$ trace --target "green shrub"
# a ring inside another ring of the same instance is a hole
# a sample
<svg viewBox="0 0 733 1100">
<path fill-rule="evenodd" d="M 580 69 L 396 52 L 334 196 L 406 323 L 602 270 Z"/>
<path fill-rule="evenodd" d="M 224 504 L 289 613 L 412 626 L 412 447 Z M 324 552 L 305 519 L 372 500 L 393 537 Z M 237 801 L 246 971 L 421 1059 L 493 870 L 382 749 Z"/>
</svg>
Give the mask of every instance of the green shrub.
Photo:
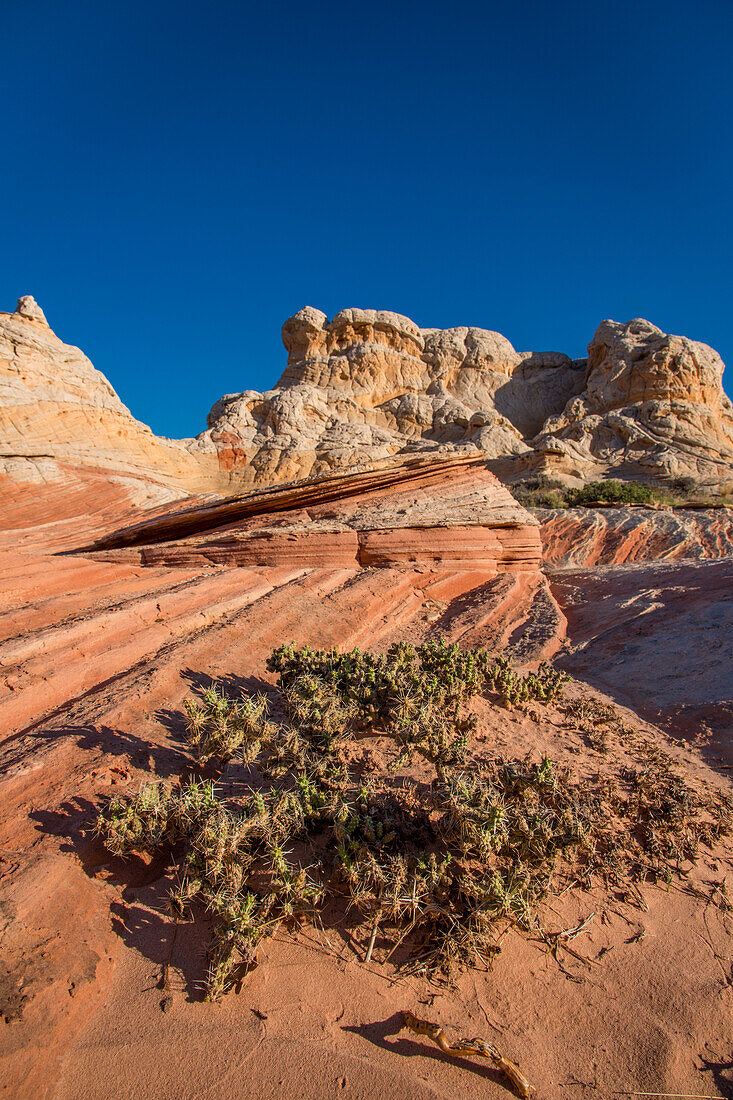
<svg viewBox="0 0 733 1100">
<path fill-rule="evenodd" d="M 264 717 L 267 712 L 267 699 L 263 696 L 251 697 L 245 696 L 236 701 L 214 687 L 204 691 L 201 701 L 190 699 L 185 700 L 184 705 L 187 738 L 197 760 L 204 764 L 216 757 L 224 763 L 231 758 L 240 751 L 245 759 L 254 757 L 258 752 L 264 729 Z"/>
<path fill-rule="evenodd" d="M 569 506 L 591 505 L 595 502 L 629 504 L 651 504 L 657 502 L 660 498 L 660 493 L 648 486 L 635 482 L 626 482 L 610 479 L 605 481 L 591 482 L 579 489 L 567 489 L 564 495 Z"/>
<path fill-rule="evenodd" d="M 562 482 L 549 478 L 544 475 L 539 475 L 535 477 L 516 482 L 510 486 L 510 490 L 517 501 L 525 507 L 563 508 L 567 506 L 566 495 L 566 488 Z"/>
<path fill-rule="evenodd" d="M 730 805 L 702 803 L 673 771 L 667 758 L 645 754 L 641 768 L 621 776 L 620 782 L 581 782 L 545 756 L 540 762 L 469 756 L 475 718 L 464 713 L 464 703 L 481 691 L 496 694 L 509 706 L 560 697 L 566 677 L 545 664 L 534 674 L 519 676 L 504 659 L 493 661 L 484 650 L 463 650 L 442 640 L 415 647 L 402 643 L 381 654 L 281 646 L 272 653 L 268 667 L 277 674 L 283 722 L 272 721 L 263 696 L 232 697 L 214 688 L 186 705 L 189 745 L 198 762 L 241 758 L 245 776 L 227 795 L 213 780 L 193 777 L 179 784 L 147 783 L 136 795 L 112 799 L 97 819 L 97 832 L 114 856 L 143 851 L 166 856 L 174 867 L 168 898 L 175 920 L 206 916 L 212 923 L 206 996 L 217 999 L 236 982 L 240 966 L 249 966 L 263 937 L 316 918 L 324 903 L 345 896 L 374 936 L 379 925 L 392 941 L 389 954 L 408 937 L 413 946 L 407 969 L 427 974 L 490 961 L 507 920 L 524 929 L 538 931 L 540 903 L 564 883 L 589 884 L 593 873 L 614 884 L 630 878 L 669 876 L 676 860 L 693 857 L 699 843 L 711 844 L 729 827 Z M 357 759 L 346 751 L 357 736 L 388 735 L 396 743 L 392 765 L 403 765 L 417 752 L 435 772 L 432 781 L 404 775 L 397 783 L 387 767 L 366 779 Z"/>
<path fill-rule="evenodd" d="M 688 504 L 711 507 L 730 506 L 731 498 L 728 487 L 721 485 L 715 490 L 703 491 L 695 480 L 689 477 L 678 477 L 665 482 L 645 483 L 612 479 L 590 482 L 579 488 L 572 488 L 543 475 L 512 483 L 509 487 L 516 500 L 525 507 L 544 508 L 589 507 L 600 504 L 638 505 L 676 507 L 684 507 Z"/>
</svg>

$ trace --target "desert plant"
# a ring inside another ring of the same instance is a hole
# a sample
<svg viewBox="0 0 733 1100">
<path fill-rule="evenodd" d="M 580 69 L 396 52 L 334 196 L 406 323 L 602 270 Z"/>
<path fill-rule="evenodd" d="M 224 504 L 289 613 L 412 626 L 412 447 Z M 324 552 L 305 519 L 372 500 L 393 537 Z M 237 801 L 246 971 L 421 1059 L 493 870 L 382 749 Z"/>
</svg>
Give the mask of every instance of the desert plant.
<svg viewBox="0 0 733 1100">
<path fill-rule="evenodd" d="M 510 485 L 510 490 L 515 499 L 522 505 L 526 507 L 549 508 L 563 508 L 567 506 L 566 494 L 567 488 L 562 482 L 549 478 L 545 474 L 515 482 Z"/>
<path fill-rule="evenodd" d="M 533 700 L 548 703 L 562 696 L 565 684 L 570 678 L 564 671 L 552 668 L 546 661 L 541 663 L 536 673 L 529 673 L 525 676 L 521 676 L 512 669 L 507 659 L 501 657 L 486 670 L 486 683 L 492 690 L 501 696 L 506 707 L 522 706 Z"/>
<path fill-rule="evenodd" d="M 702 797 L 685 784 L 667 757 L 641 738 L 635 742 L 638 766 L 583 784 L 546 756 L 539 761 L 470 756 L 475 718 L 464 713 L 463 704 L 480 690 L 497 693 L 508 705 L 557 699 L 566 678 L 547 665 L 520 677 L 505 660 L 438 641 L 416 647 L 400 644 L 381 654 L 281 647 L 271 655 L 270 668 L 278 672 L 282 723 L 270 719 L 263 696 L 231 696 L 214 687 L 186 707 L 191 751 L 199 763 L 239 756 L 254 785 L 226 795 L 214 780 L 195 776 L 177 784 L 149 783 L 131 797 L 110 799 L 95 828 L 112 854 L 159 853 L 173 866 L 169 898 L 175 920 L 205 915 L 212 921 L 206 996 L 219 998 L 253 960 L 259 944 L 278 927 L 315 919 L 324 901 L 344 896 L 370 931 L 369 958 L 380 926 L 398 946 L 407 939 L 414 947 L 406 968 L 432 975 L 459 965 L 488 965 L 505 922 L 537 933 L 543 900 L 564 882 L 589 887 L 593 876 L 624 889 L 645 878 L 668 881 L 682 859 L 694 858 L 700 844 L 711 845 L 730 828 L 731 804 L 722 798 Z M 349 741 L 368 732 L 390 736 L 396 744 L 393 766 L 405 765 L 416 753 L 434 771 L 432 784 L 411 774 L 396 781 L 387 767 L 365 781 L 356 761 L 350 762 Z M 574 720 L 613 719 L 576 706 Z"/>
<path fill-rule="evenodd" d="M 264 721 L 267 711 L 267 698 L 261 695 L 255 697 L 245 696 L 235 700 L 215 686 L 204 691 L 200 700 L 189 698 L 184 701 L 187 740 L 199 762 L 206 763 L 213 758 L 219 758 L 223 763 L 230 759 L 239 751 L 246 759 L 257 755 L 265 730 Z"/>
</svg>

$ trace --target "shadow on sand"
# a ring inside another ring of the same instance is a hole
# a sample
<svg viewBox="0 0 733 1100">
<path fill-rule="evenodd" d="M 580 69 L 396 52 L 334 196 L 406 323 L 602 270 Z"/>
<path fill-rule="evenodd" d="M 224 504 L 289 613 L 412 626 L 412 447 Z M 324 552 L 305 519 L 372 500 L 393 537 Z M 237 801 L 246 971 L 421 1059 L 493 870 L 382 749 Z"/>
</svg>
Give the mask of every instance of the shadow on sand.
<svg viewBox="0 0 733 1100">
<path fill-rule="evenodd" d="M 398 1012 L 383 1020 L 361 1025 L 342 1026 L 342 1030 L 360 1036 L 379 1048 L 404 1057 L 425 1057 L 437 1061 L 457 1065 L 480 1077 L 505 1087 L 508 1093 L 513 1096 L 517 1095 L 512 1085 L 502 1073 L 490 1065 L 477 1063 L 466 1058 L 456 1058 L 446 1054 L 426 1041 L 413 1040 L 400 1033 L 402 1028 L 402 1013 Z"/>
</svg>

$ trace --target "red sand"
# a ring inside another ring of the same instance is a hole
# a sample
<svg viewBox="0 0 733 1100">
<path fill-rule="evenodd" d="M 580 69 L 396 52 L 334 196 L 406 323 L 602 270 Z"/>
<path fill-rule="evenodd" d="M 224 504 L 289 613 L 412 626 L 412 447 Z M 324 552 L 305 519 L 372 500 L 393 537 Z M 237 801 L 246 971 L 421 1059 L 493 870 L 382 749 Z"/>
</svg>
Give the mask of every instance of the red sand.
<svg viewBox="0 0 733 1100">
<path fill-rule="evenodd" d="M 731 914 L 700 898 L 727 874 L 733 887 L 731 844 L 706 856 L 669 890 L 644 887 L 645 910 L 596 892 L 568 892 L 545 910 L 544 926 L 556 932 L 597 914 L 574 946 L 589 962 L 565 955 L 561 967 L 543 944 L 511 931 L 490 972 L 467 971 L 452 988 L 401 977 L 385 959 L 392 945 L 377 938 L 372 964 L 365 967 L 363 934 L 344 925 L 266 940 L 256 969 L 221 1004 L 201 1004 L 196 991 L 205 969 L 205 931 L 184 924 L 175 939 L 170 993 L 157 988 L 170 943 L 161 866 L 141 860 L 113 861 L 88 831 L 101 798 L 135 789 L 145 777 L 175 775 L 186 762 L 180 737 L 180 708 L 193 683 L 209 676 L 264 677 L 266 656 L 282 640 L 341 646 L 387 645 L 393 639 L 446 635 L 468 644 L 513 645 L 519 658 L 535 661 L 559 645 L 565 625 L 539 574 L 486 574 L 406 569 L 147 568 L 127 562 L 53 555 L 95 524 L 49 510 L 42 529 L 25 519 L 3 538 L 0 690 L 1 740 L 0 925 L 2 940 L 0 1083 L 6 1097 L 63 1100 L 302 1097 L 503 1098 L 512 1095 L 494 1069 L 475 1060 L 453 1061 L 424 1039 L 397 1031 L 397 1013 L 404 1008 L 443 1024 L 451 1037 L 481 1035 L 522 1066 L 541 1100 L 575 1100 L 638 1091 L 732 1096 L 733 992 Z M 620 698 L 625 718 L 675 757 L 692 782 L 728 783 L 713 734 L 678 745 L 646 718 L 680 734 L 686 708 L 730 701 L 729 616 L 733 577 L 729 561 L 701 565 L 649 566 L 555 574 L 551 586 L 569 622 L 569 638 L 560 656 L 579 681 L 568 690 Z M 477 752 L 550 753 L 590 778 L 598 774 L 602 758 L 563 722 L 559 707 L 533 707 L 526 716 L 481 703 Z M 96 531 L 104 531 L 121 508 L 95 497 Z M 624 746 L 611 743 L 609 759 L 623 763 Z"/>
</svg>

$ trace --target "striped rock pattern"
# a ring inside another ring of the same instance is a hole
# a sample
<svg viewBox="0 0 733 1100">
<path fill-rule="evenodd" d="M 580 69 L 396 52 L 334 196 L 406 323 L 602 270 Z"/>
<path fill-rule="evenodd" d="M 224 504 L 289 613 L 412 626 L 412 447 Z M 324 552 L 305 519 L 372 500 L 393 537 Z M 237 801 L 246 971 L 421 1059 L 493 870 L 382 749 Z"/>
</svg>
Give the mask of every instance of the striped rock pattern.
<svg viewBox="0 0 733 1100">
<path fill-rule="evenodd" d="M 688 559 L 697 560 L 715 559 L 733 556 L 733 512 L 728 508 L 659 510 L 640 507 L 619 507 L 615 508 L 532 509 L 533 515 L 540 521 L 544 564 L 555 566 L 581 566 Z"/>
</svg>

